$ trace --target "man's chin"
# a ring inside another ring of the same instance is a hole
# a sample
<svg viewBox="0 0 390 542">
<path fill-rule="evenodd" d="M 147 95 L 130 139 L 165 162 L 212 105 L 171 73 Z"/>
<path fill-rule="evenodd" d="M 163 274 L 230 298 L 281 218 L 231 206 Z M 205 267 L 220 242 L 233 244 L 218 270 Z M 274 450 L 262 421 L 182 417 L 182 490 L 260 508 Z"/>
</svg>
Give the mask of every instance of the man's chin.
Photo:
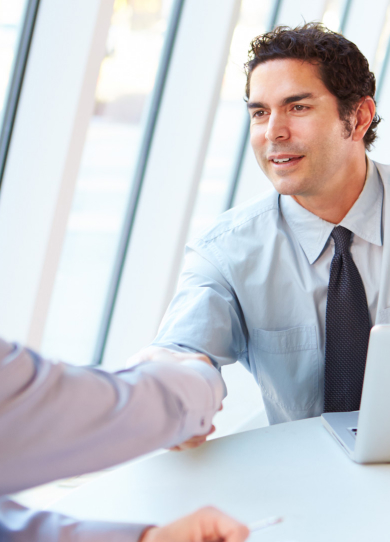
<svg viewBox="0 0 390 542">
<path fill-rule="evenodd" d="M 279 194 L 289 196 L 295 196 L 299 195 L 302 191 L 301 187 L 298 183 L 285 179 L 284 178 L 282 182 L 280 179 L 276 180 L 270 179 L 275 189 Z"/>
<path fill-rule="evenodd" d="M 294 196 L 301 195 L 305 190 L 305 186 L 308 181 L 307 175 L 305 175 L 301 167 L 299 172 L 296 170 L 299 168 L 294 168 L 294 171 L 281 170 L 276 172 L 266 164 L 262 163 L 263 167 L 261 168 L 272 184 L 277 192 L 282 195 L 287 195 Z"/>
</svg>

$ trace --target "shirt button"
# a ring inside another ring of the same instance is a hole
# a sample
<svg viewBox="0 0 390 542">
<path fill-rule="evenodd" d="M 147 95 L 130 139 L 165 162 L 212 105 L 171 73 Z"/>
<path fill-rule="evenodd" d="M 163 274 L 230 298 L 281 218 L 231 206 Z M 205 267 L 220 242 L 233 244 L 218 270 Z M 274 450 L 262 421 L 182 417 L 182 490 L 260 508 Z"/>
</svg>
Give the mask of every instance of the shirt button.
<svg viewBox="0 0 390 542">
<path fill-rule="evenodd" d="M 203 418 L 201 418 L 200 423 L 200 424 L 202 428 L 205 424 L 205 419 Z"/>
</svg>

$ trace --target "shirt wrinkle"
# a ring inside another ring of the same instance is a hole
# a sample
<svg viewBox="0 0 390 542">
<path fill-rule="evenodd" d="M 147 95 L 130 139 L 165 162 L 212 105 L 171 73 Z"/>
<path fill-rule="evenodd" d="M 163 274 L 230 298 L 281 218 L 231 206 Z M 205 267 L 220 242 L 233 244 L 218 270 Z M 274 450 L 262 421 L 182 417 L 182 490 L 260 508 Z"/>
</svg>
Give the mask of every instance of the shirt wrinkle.
<svg viewBox="0 0 390 542">
<path fill-rule="evenodd" d="M 214 229 L 218 229 L 219 224 L 210 228 L 205 230 L 200 236 L 194 238 L 193 241 L 202 241 L 205 243 L 210 243 L 218 238 L 224 234 L 231 232 L 235 229 L 240 227 L 250 221 L 270 211 L 275 210 L 279 210 L 279 206 L 278 201 L 274 201 L 266 206 L 267 207 L 262 207 L 251 214 L 252 215 L 246 216 L 237 223 L 234 220 L 227 228 L 222 231 L 217 231 L 213 237 L 208 237 L 208 234 L 211 235 Z M 267 200 L 271 197 L 274 198 L 279 195 L 274 191 L 270 193 L 269 192 Z M 261 206 L 264 202 L 264 195 L 263 198 L 259 199 L 259 203 Z M 232 211 L 228 211 L 220 216 L 226 218 L 225 214 L 226 215 Z"/>
</svg>

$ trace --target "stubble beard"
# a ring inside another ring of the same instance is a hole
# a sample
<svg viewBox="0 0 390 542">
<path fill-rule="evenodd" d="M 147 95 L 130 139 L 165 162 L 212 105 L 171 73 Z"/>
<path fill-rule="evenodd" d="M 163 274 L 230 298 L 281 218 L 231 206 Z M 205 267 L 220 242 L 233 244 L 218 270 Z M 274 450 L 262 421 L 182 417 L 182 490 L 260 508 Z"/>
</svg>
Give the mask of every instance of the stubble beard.
<svg viewBox="0 0 390 542">
<path fill-rule="evenodd" d="M 260 168 L 274 187 L 277 192 L 282 195 L 291 195 L 289 196 L 301 195 L 301 191 L 299 186 L 296 186 L 297 182 L 297 179 L 292 179 L 290 187 L 288 183 L 288 180 L 282 183 L 282 186 L 279 186 L 278 180 L 283 179 L 295 173 L 287 170 L 277 172 L 272 169 L 272 165 L 265 155 L 255 155 Z M 267 155 L 280 153 L 281 154 L 288 154 L 301 155 L 306 157 L 307 153 L 306 149 L 288 146 L 290 147 L 280 148 L 274 147 L 267 151 Z M 306 184 L 306 178 L 298 180 L 299 185 Z"/>
</svg>

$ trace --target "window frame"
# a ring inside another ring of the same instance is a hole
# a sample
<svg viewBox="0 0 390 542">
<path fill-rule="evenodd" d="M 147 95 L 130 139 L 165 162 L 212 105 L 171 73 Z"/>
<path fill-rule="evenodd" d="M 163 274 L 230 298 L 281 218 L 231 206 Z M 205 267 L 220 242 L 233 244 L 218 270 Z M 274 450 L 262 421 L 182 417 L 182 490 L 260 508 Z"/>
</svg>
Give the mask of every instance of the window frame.
<svg viewBox="0 0 390 542">
<path fill-rule="evenodd" d="M 86 133 L 94 104 L 94 94 L 101 61 L 104 55 L 106 39 L 113 7 L 113 0 L 67 0 L 41 0 L 35 23 L 12 133 L 3 180 L 0 203 L 0 249 L 2 256 L 0 271 L 0 328 L 5 338 L 22 342 L 36 349 L 40 347 L 63 242 Z"/>
<path fill-rule="evenodd" d="M 19 40 L 15 54 L 10 80 L 8 86 L 6 100 L 5 104 L 0 135 L 0 192 L 6 164 L 7 157 L 18 105 L 29 54 L 37 16 L 40 0 L 29 0 L 26 6 L 21 27 L 19 34 Z"/>
</svg>

